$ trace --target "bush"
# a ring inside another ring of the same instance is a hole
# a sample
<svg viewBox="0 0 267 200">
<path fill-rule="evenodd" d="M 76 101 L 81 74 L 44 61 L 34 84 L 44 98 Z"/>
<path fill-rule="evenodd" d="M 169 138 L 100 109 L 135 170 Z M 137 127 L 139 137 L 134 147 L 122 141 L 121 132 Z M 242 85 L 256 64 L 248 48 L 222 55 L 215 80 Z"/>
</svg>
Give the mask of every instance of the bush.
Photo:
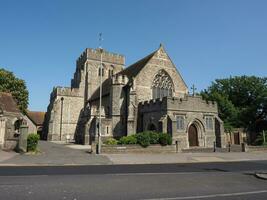
<svg viewBox="0 0 267 200">
<path fill-rule="evenodd" d="M 263 146 L 261 145 L 266 146 L 267 144 L 267 142 L 264 143 L 264 138 L 263 138 L 264 136 L 266 141 L 267 139 L 267 132 L 266 131 L 263 133 L 259 133 L 256 138 L 254 142 L 254 145 Z"/>
<path fill-rule="evenodd" d="M 150 144 L 159 144 L 159 133 L 152 131 L 150 131 L 149 134 L 150 140 Z"/>
<path fill-rule="evenodd" d="M 40 138 L 40 136 L 36 133 L 32 133 L 28 135 L 27 140 L 27 151 L 36 151 L 37 149 L 38 142 Z"/>
<path fill-rule="evenodd" d="M 166 133 L 160 133 L 159 136 L 159 142 L 162 146 L 171 145 L 172 143 L 172 139 L 170 135 Z"/>
<path fill-rule="evenodd" d="M 150 134 L 147 132 L 144 132 L 136 134 L 137 142 L 137 143 L 143 147 L 148 147 L 150 144 Z"/>
<path fill-rule="evenodd" d="M 109 145 L 117 145 L 118 144 L 118 140 L 117 140 L 113 138 L 111 138 L 107 139 L 104 143 L 104 144 Z"/>
<path fill-rule="evenodd" d="M 131 135 L 129 136 L 124 136 L 119 139 L 118 144 L 137 144 L 137 139 L 135 135 Z"/>
</svg>

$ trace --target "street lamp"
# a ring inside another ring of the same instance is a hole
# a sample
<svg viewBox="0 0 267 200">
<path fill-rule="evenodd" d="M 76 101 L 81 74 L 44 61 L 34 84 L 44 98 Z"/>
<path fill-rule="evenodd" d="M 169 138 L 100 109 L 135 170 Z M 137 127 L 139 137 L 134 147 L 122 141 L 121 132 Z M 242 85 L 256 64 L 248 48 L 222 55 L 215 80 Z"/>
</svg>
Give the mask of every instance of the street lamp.
<svg viewBox="0 0 267 200">
<path fill-rule="evenodd" d="M 61 99 L 61 110 L 60 123 L 60 140 L 61 142 L 62 134 L 62 125 L 63 111 L 63 105 L 64 97 L 61 97 L 60 101 Z"/>
<path fill-rule="evenodd" d="M 101 121 L 102 123 L 101 119 L 101 115 L 102 99 L 102 75 L 103 77 L 102 68 L 103 70 L 102 61 L 102 56 L 103 50 L 100 45 L 99 51 L 100 49 L 100 86 L 99 107 L 99 123 L 98 140 L 98 144 L 97 148 L 98 146 L 97 153 L 100 154 L 101 154 L 101 128 L 102 126 Z"/>
</svg>

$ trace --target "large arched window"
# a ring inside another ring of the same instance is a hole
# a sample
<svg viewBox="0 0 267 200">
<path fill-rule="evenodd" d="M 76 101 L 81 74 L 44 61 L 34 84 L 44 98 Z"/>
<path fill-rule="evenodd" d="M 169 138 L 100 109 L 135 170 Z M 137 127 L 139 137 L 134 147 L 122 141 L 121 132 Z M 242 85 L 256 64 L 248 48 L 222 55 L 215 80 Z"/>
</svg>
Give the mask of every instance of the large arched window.
<svg viewBox="0 0 267 200">
<path fill-rule="evenodd" d="M 164 70 L 160 70 L 156 75 L 152 83 L 152 98 L 154 99 L 161 98 L 166 96 L 170 96 L 171 98 L 173 91 L 173 84 L 171 79 L 169 75 Z"/>
</svg>

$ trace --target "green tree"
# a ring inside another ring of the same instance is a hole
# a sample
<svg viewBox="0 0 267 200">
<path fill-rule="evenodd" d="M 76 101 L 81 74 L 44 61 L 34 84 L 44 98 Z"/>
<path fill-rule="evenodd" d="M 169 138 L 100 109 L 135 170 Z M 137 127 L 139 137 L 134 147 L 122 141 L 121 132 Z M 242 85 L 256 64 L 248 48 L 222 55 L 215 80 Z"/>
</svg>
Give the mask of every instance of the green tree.
<svg viewBox="0 0 267 200">
<path fill-rule="evenodd" d="M 2 68 L 0 68 L 0 91 L 3 92 L 7 92 L 11 93 L 13 97 L 14 97 L 18 104 L 19 109 L 23 112 L 25 113 L 26 110 L 28 105 L 28 91 L 24 80 L 17 78 L 13 73 Z"/>
<path fill-rule="evenodd" d="M 218 102 L 219 115 L 221 119 L 225 122 L 225 129 L 229 130 L 234 127 L 243 127 L 252 130 L 256 130 L 256 121 L 261 120 L 266 120 L 267 114 L 267 79 L 265 76 L 264 78 L 253 76 L 237 76 L 224 79 L 217 79 L 205 90 L 201 92 L 201 94 L 205 100 L 210 100 Z"/>
</svg>

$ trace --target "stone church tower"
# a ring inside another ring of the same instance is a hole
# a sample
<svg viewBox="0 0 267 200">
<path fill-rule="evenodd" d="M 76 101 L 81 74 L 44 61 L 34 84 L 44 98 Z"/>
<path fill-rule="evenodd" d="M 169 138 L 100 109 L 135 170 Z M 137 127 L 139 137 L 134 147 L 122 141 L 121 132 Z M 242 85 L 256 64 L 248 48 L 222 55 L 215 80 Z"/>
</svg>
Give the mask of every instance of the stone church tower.
<svg viewBox="0 0 267 200">
<path fill-rule="evenodd" d="M 218 146 L 224 146 L 223 123 L 219 118 L 217 104 L 213 102 L 207 102 L 198 97 L 188 95 L 188 89 L 176 67 L 171 60 L 161 44 L 158 49 L 147 56 L 126 68 L 124 56 L 104 51 L 102 55 L 103 60 L 102 103 L 101 109 L 99 108 L 100 61 L 100 49 L 86 49 L 84 53 L 78 58 L 76 65 L 76 70 L 72 79 L 70 88 L 62 87 L 54 88 L 51 94 L 50 101 L 46 118 L 46 123 L 44 135 L 47 140 L 66 140 L 66 138 L 74 139 L 78 143 L 88 144 L 96 140 L 100 127 L 103 139 L 113 137 L 118 138 L 122 136 L 134 134 L 147 130 L 151 130 L 169 133 L 173 137 L 173 142 L 180 141 L 182 148 L 187 148 L 195 146 L 211 147 L 215 141 Z M 98 126 L 100 112 L 101 116 L 102 126 Z"/>
</svg>

